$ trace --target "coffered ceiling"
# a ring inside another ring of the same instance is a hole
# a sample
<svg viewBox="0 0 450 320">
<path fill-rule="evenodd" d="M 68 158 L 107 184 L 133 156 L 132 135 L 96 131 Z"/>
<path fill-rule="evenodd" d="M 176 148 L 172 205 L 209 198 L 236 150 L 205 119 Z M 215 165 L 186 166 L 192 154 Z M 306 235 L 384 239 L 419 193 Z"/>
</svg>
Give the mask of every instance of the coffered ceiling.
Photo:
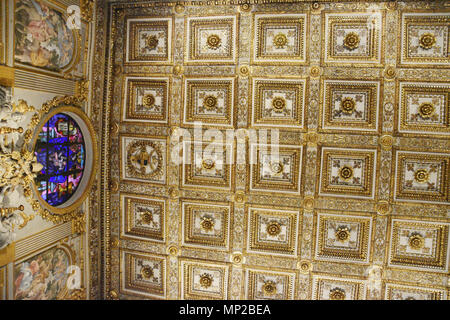
<svg viewBox="0 0 450 320">
<path fill-rule="evenodd" d="M 447 299 L 449 287 L 449 221 L 450 129 L 449 10 L 444 1 L 381 2 L 259 3 L 252 1 L 250 5 L 191 3 L 113 3 L 99 12 L 98 25 L 110 14 L 108 37 L 97 42 L 97 53 L 107 47 L 107 60 L 95 65 L 106 70 L 106 94 L 94 93 L 94 99 L 104 99 L 103 119 L 103 168 L 104 270 L 105 294 L 113 298 L 206 299 Z M 247 129 L 258 134 L 269 128 L 269 142 L 239 136 L 234 140 L 209 139 L 204 130 Z M 203 138 L 193 133 L 196 121 L 203 124 Z M 181 152 L 187 162 L 176 164 L 171 159 Z M 280 153 L 276 161 L 269 155 L 275 143 Z M 220 151 L 205 157 L 207 145 Z M 277 128 L 280 139 L 270 135 Z M 196 147 L 199 140 L 204 142 L 202 148 Z"/>
</svg>

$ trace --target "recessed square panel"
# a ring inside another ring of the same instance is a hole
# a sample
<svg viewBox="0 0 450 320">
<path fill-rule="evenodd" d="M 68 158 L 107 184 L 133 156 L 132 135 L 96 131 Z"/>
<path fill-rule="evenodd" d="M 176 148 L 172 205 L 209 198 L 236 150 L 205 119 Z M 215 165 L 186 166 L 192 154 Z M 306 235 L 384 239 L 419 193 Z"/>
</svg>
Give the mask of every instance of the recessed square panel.
<svg viewBox="0 0 450 320">
<path fill-rule="evenodd" d="M 124 96 L 125 96 L 123 105 L 122 120 L 128 122 L 134 122 L 155 123 L 167 124 L 168 120 L 169 104 L 170 78 L 146 78 L 126 77 L 124 84 Z"/>
<path fill-rule="evenodd" d="M 447 296 L 446 291 L 437 289 L 428 288 L 411 286 L 402 285 L 391 283 L 387 283 L 385 289 L 385 300 L 445 300 Z"/>
<path fill-rule="evenodd" d="M 376 132 L 378 129 L 378 113 L 379 107 L 380 85 L 379 81 L 365 81 L 359 80 L 355 81 L 341 80 L 325 80 L 323 83 L 323 96 L 322 125 L 323 129 L 333 131 L 365 131 Z"/>
<path fill-rule="evenodd" d="M 193 141 L 185 141 L 183 145 L 182 186 L 202 187 L 206 188 L 225 189 L 230 190 L 233 185 L 232 164 L 233 148 L 231 144 L 227 144 L 208 142 Z"/>
<path fill-rule="evenodd" d="M 396 173 L 395 182 L 395 193 L 394 200 L 400 200 L 426 202 L 449 202 L 449 196 L 450 157 L 448 154 L 415 152 L 397 151 Z"/>
<path fill-rule="evenodd" d="M 164 199 L 156 197 L 147 197 L 140 195 L 125 194 L 121 193 L 121 214 L 122 218 L 121 225 L 121 236 L 125 238 L 130 238 L 144 240 L 148 240 L 160 242 L 164 241 L 166 220 L 166 211 L 167 205 Z"/>
<path fill-rule="evenodd" d="M 427 13 L 403 13 L 401 17 L 402 25 L 401 36 L 401 51 L 400 60 L 401 64 L 410 65 L 445 65 L 450 62 L 449 49 L 449 41 L 450 37 L 449 30 L 449 25 L 450 13 L 437 13 L 429 12 Z"/>
<path fill-rule="evenodd" d="M 183 201 L 182 204 L 183 245 L 187 246 L 202 247 L 206 249 L 211 248 L 222 250 L 227 250 L 229 247 L 230 225 L 230 219 L 232 214 L 230 205 L 212 202 L 195 202 Z"/>
<path fill-rule="evenodd" d="M 288 210 L 281 208 L 262 208 L 250 207 L 248 210 L 248 228 L 247 251 L 262 254 L 296 256 L 298 237 L 298 227 L 300 216 L 299 211 Z"/>
<path fill-rule="evenodd" d="M 125 48 L 126 56 L 125 54 L 126 63 L 171 63 L 172 59 L 172 50 L 171 46 L 172 42 L 172 18 L 130 18 L 126 20 L 126 30 L 127 40 Z"/>
<path fill-rule="evenodd" d="M 229 64 L 235 62 L 237 54 L 237 16 L 219 16 L 197 17 L 190 17 L 186 18 L 186 52 L 185 61 L 188 63 L 206 63 Z"/>
<path fill-rule="evenodd" d="M 281 79 L 264 79 L 254 78 L 252 84 L 253 100 L 252 108 L 253 112 L 252 121 L 252 126 L 259 127 L 278 127 L 298 129 L 303 129 L 304 123 L 305 98 L 306 86 L 306 80 L 302 79 L 295 80 Z"/>
<path fill-rule="evenodd" d="M 208 125 L 232 127 L 234 123 L 234 98 L 235 82 L 234 78 L 212 78 L 190 79 L 185 79 L 184 86 L 184 102 L 183 123 L 186 125 L 194 125 L 194 122 L 200 122 L 207 127 Z"/>
<path fill-rule="evenodd" d="M 432 134 L 450 134 L 450 108 L 449 104 L 450 96 L 450 84 L 440 83 L 401 82 L 399 84 L 399 97 L 400 113 L 398 119 L 398 131 L 403 133 Z"/>
<path fill-rule="evenodd" d="M 325 29 L 323 34 L 324 56 L 324 63 L 343 63 L 379 64 L 381 61 L 381 39 L 383 23 L 383 17 L 381 12 L 363 13 L 336 13 L 324 12 L 323 18 L 325 21 Z"/>
<path fill-rule="evenodd" d="M 363 216 L 319 213 L 317 217 L 317 230 L 316 243 L 315 258 L 321 260 L 345 261 L 359 263 L 368 263 L 370 256 L 370 247 L 372 231 L 372 217 Z"/>
<path fill-rule="evenodd" d="M 294 299 L 296 275 L 294 272 L 282 272 L 253 269 L 246 269 L 245 291 L 246 299 L 251 300 L 290 300 Z"/>
<path fill-rule="evenodd" d="M 151 254 L 142 254 L 133 252 L 123 251 L 121 253 L 121 261 L 124 272 L 121 275 L 121 291 L 126 294 L 131 294 L 153 298 L 165 298 L 166 292 L 166 258 L 162 256 Z"/>
<path fill-rule="evenodd" d="M 213 299 L 222 300 L 226 300 L 228 295 L 229 267 L 228 265 L 221 263 L 215 263 L 215 264 L 199 262 L 191 260 L 189 261 L 182 260 L 180 266 L 181 278 L 181 299 L 197 299 L 208 300 Z"/>
<path fill-rule="evenodd" d="M 324 147 L 322 150 L 322 155 L 320 179 L 319 192 L 320 194 L 344 197 L 369 198 L 373 198 L 374 194 L 374 174 L 376 171 L 376 150 L 355 149 L 335 148 Z"/>
<path fill-rule="evenodd" d="M 389 265 L 399 267 L 410 268 L 435 272 L 448 272 L 449 242 L 449 223 L 437 222 L 427 222 L 412 220 L 393 219 L 391 229 L 391 242 L 389 258 Z"/>
<path fill-rule="evenodd" d="M 125 180 L 130 180 L 158 184 L 166 184 L 166 174 L 167 166 L 166 162 L 167 142 L 165 138 L 159 137 L 149 138 L 148 136 L 144 137 L 136 136 L 121 136 L 120 140 L 121 178 Z"/>
<path fill-rule="evenodd" d="M 314 275 L 312 280 L 313 284 L 313 293 L 312 300 L 364 300 L 366 295 L 366 287 L 365 282 L 361 280 L 341 278 L 330 277 L 319 275 Z"/>
<path fill-rule="evenodd" d="M 254 18 L 253 63 L 273 63 L 277 64 L 282 63 L 304 63 L 306 59 L 306 24 L 307 18 L 306 14 L 255 14 Z"/>
<path fill-rule="evenodd" d="M 283 193 L 300 193 L 301 164 L 302 158 L 302 146 L 281 145 L 273 146 L 262 144 L 253 144 L 251 147 L 251 158 L 250 191 L 264 191 L 269 192 L 271 191 Z"/>
</svg>

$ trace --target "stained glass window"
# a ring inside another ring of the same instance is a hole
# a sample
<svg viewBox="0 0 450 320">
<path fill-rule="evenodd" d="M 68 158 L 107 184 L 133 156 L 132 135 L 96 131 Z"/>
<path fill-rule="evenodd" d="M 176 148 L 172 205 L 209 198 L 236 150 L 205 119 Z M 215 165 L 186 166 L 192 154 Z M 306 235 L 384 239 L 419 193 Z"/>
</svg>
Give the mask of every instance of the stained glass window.
<svg viewBox="0 0 450 320">
<path fill-rule="evenodd" d="M 36 181 L 38 191 L 42 198 L 49 204 L 53 206 L 57 206 L 62 204 L 68 200 L 76 191 L 81 181 L 85 164 L 85 145 L 82 133 L 77 123 L 68 115 L 60 113 L 51 117 L 43 127 L 38 137 L 35 148 L 35 153 L 39 162 L 43 165 L 43 169 L 39 172 Z"/>
</svg>

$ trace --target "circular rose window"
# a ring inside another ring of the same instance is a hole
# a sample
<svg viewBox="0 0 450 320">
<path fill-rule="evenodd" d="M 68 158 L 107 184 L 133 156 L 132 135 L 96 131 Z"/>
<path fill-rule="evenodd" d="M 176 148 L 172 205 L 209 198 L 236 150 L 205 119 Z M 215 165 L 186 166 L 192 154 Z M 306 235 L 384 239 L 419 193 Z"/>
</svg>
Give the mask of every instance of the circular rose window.
<svg viewBox="0 0 450 320">
<path fill-rule="evenodd" d="M 41 121 L 41 125 L 35 138 L 34 151 L 38 162 L 42 164 L 43 168 L 37 175 L 35 179 L 35 190 L 44 206 L 49 207 L 56 213 L 65 212 L 80 204 L 86 195 L 87 186 L 91 183 L 95 152 L 95 145 L 91 142 L 93 130 L 86 116 L 80 109 L 72 107 L 67 107 L 54 110 Z"/>
</svg>

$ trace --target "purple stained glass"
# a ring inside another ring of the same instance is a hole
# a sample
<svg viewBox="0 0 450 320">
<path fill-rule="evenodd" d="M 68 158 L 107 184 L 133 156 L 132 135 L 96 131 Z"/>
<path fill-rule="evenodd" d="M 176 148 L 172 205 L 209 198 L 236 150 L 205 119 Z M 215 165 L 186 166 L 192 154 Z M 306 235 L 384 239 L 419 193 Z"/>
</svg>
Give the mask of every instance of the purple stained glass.
<svg viewBox="0 0 450 320">
<path fill-rule="evenodd" d="M 83 136 L 79 126 L 69 115 L 63 114 L 56 114 L 50 118 L 39 133 L 35 148 L 35 152 L 37 159 L 44 167 L 38 174 L 36 181 L 38 191 L 42 198 L 48 203 L 53 206 L 57 206 L 62 204 L 68 200 L 74 194 L 80 183 L 83 176 L 83 172 L 85 165 L 85 148 Z"/>
</svg>

